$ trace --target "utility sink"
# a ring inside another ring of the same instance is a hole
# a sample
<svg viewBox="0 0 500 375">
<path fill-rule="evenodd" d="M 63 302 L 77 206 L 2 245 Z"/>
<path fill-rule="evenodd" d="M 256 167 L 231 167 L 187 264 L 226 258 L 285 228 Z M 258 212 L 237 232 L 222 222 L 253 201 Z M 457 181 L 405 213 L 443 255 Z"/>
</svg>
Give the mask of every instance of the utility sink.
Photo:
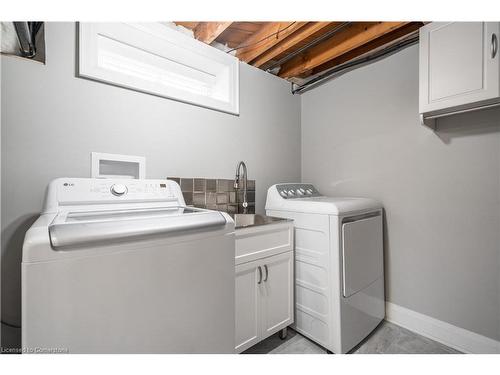
<svg viewBox="0 0 500 375">
<path fill-rule="evenodd" d="M 234 214 L 235 227 L 236 229 L 254 226 L 258 226 L 282 222 L 290 221 L 289 219 L 285 219 L 281 218 L 273 217 L 257 214 Z"/>
</svg>

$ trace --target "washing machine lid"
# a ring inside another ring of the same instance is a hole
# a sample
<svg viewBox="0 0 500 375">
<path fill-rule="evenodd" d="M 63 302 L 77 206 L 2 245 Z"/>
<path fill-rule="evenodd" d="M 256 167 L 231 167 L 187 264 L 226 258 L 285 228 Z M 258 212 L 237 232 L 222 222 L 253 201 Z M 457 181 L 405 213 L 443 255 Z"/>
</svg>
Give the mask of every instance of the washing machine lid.
<svg viewBox="0 0 500 375">
<path fill-rule="evenodd" d="M 182 233 L 189 230 L 206 229 L 226 225 L 226 219 L 220 212 L 184 207 L 162 207 L 164 208 L 132 209 L 89 211 L 82 210 L 71 212 L 60 212 L 55 218 L 48 228 L 51 246 L 56 250 L 68 249 L 91 245 L 101 244 L 126 240 L 137 240 L 151 236 L 168 234 L 172 235 Z"/>
</svg>

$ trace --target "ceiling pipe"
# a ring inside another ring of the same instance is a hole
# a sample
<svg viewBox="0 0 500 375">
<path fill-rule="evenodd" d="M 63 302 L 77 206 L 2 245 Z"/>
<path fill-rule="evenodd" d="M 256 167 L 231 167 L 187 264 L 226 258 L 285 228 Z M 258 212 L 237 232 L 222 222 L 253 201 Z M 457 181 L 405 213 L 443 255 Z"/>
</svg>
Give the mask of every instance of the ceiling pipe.
<svg viewBox="0 0 500 375">
<path fill-rule="evenodd" d="M 322 35 L 296 50 L 285 56 L 281 59 L 271 64 L 266 70 L 268 72 L 276 75 L 279 71 L 279 67 L 286 62 L 292 58 L 314 46 L 343 30 L 347 26 L 353 22 L 344 22 L 337 26 L 333 29 Z"/>
<path fill-rule="evenodd" d="M 382 58 L 386 56 L 397 52 L 412 45 L 417 44 L 419 40 L 418 33 L 417 35 L 403 40 L 397 43 L 395 43 L 372 54 L 361 58 L 358 58 L 337 66 L 316 77 L 311 79 L 305 83 L 300 85 L 292 83 L 292 94 L 299 94 L 315 87 L 328 80 L 336 77 L 359 66 Z"/>
<path fill-rule="evenodd" d="M 19 42 L 21 55 L 28 58 L 34 58 L 36 54 L 36 35 L 41 27 L 43 23 L 41 22 L 13 22 Z"/>
</svg>

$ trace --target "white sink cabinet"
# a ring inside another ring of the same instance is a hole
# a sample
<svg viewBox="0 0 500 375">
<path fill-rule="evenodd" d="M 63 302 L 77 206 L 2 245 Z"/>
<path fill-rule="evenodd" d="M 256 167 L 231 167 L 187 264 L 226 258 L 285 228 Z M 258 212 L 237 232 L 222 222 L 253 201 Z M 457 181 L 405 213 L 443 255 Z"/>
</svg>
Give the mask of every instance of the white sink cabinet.
<svg viewBox="0 0 500 375">
<path fill-rule="evenodd" d="M 235 352 L 240 353 L 253 345 L 275 333 L 281 331 L 282 339 L 286 334 L 286 328 L 294 322 L 294 263 L 293 222 L 289 221 L 283 221 L 270 224 L 236 229 L 235 264 Z"/>
</svg>

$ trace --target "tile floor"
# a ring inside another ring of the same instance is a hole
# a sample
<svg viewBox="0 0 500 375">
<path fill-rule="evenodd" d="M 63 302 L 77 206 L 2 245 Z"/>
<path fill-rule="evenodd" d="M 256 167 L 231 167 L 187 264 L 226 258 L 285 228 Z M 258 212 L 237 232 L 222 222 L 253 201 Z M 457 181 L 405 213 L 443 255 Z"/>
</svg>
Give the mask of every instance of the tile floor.
<svg viewBox="0 0 500 375">
<path fill-rule="evenodd" d="M 384 321 L 359 345 L 353 349 L 350 353 L 357 354 L 458 354 L 459 352 L 442 344 L 417 334 L 394 324 Z M 326 354 L 326 350 L 303 336 L 288 328 L 288 335 L 285 340 L 281 340 L 276 334 L 250 348 L 243 353 L 245 354 Z"/>
<path fill-rule="evenodd" d="M 437 342 L 417 334 L 394 324 L 384 321 L 359 345 L 350 352 L 354 354 L 456 354 L 460 352 Z M 326 354 L 326 350 L 313 342 L 292 330 L 288 328 L 288 335 L 285 340 L 281 340 L 276 334 L 247 350 L 243 354 Z M 3 343 L 5 347 L 18 347 L 21 345 L 16 340 L 21 335 L 10 328 L 11 337 L 9 341 L 5 340 Z M 4 340 L 9 332 L 9 327 L 2 324 L 2 333 Z"/>
</svg>

